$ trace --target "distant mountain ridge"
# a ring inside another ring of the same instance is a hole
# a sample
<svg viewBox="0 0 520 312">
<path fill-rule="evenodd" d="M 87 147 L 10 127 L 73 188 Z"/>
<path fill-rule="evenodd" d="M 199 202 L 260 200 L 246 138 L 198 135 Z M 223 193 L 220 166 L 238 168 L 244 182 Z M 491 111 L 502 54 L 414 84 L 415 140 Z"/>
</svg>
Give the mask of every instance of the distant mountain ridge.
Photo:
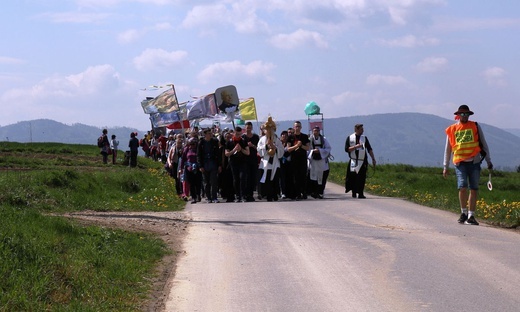
<svg viewBox="0 0 520 312">
<path fill-rule="evenodd" d="M 95 145 L 102 132 L 102 128 L 76 123 L 77 124 L 68 125 L 48 119 L 40 119 L 36 120 L 19 122 L 11 125 L 0 127 L 0 141 L 11 141 L 24 143 L 31 142 L 53 142 L 73 144 L 90 144 Z M 113 128 L 108 128 L 109 132 L 109 136 L 115 134 L 120 143 L 120 148 L 124 149 L 125 145 L 123 143 L 130 139 L 130 132 L 137 132 L 144 135 L 145 131 L 140 131 L 134 128 L 124 127 L 115 127 Z"/>
<path fill-rule="evenodd" d="M 505 129 L 503 129 L 515 135 L 520 137 L 520 129 L 516 129 L 509 128 Z"/>
<path fill-rule="evenodd" d="M 330 118 L 326 115 L 323 123 L 324 133 L 332 145 L 332 152 L 336 162 L 347 162 L 348 157 L 344 150 L 346 137 L 352 133 L 354 125 L 358 123 L 364 124 L 365 134 L 369 139 L 373 148 L 377 160 L 379 164 L 392 163 L 410 164 L 416 166 L 441 167 L 446 136 L 443 130 L 455 121 L 428 114 L 416 113 L 394 113 L 350 117 Z M 6 140 L 20 142 L 56 142 L 94 145 L 101 132 L 101 128 L 80 124 L 67 125 L 47 119 L 20 122 L 12 125 L 0 127 L 0 141 Z M 520 137 L 513 134 L 515 129 L 504 130 L 487 124 L 480 123 L 490 148 L 492 160 L 496 168 L 500 170 L 513 171 L 520 165 Z M 125 127 L 108 128 L 109 135 L 115 134 L 119 140 L 121 149 L 125 150 L 131 132 L 138 132 L 140 137 L 146 131 Z M 294 121 L 278 121 L 278 132 L 292 126 Z M 301 120 L 304 134 L 309 132 L 308 120 Z M 254 122 L 256 132 L 262 121 Z"/>
<path fill-rule="evenodd" d="M 454 123 L 454 121 L 429 114 L 415 113 L 389 113 L 371 115 L 334 118 L 324 118 L 324 133 L 332 145 L 335 161 L 344 162 L 349 159 L 344 149 L 346 137 L 354 132 L 354 125 L 358 123 L 364 124 L 365 132 L 373 148 L 376 159 L 380 164 L 391 163 L 411 164 L 415 166 L 442 167 L 446 139 L 445 130 L 448 126 Z M 520 137 L 502 129 L 479 122 L 490 149 L 492 161 L 496 169 L 510 171 L 515 170 L 520 164 Z M 292 122 L 279 122 L 278 132 L 282 129 L 292 126 Z M 303 132 L 308 133 L 308 120 L 301 120 L 303 127 Z"/>
</svg>

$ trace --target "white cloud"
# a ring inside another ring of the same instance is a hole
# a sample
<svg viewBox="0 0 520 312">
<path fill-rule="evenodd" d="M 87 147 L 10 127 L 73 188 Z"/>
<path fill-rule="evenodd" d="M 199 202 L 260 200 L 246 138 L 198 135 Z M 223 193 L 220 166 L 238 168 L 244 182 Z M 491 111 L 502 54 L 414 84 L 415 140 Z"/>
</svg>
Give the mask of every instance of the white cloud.
<svg viewBox="0 0 520 312">
<path fill-rule="evenodd" d="M 200 28 L 203 34 L 214 33 L 217 27 L 230 26 L 238 33 L 243 33 L 248 34 L 268 31 L 269 27 L 268 23 L 260 19 L 257 14 L 257 6 L 255 2 L 247 1 L 232 3 L 229 7 L 222 3 L 216 4 L 194 6 L 187 14 L 181 25 L 187 29 Z"/>
<path fill-rule="evenodd" d="M 367 76 L 366 83 L 369 85 L 376 85 L 380 84 L 393 85 L 406 84 L 407 80 L 401 76 L 391 76 L 375 74 L 374 74 Z"/>
<path fill-rule="evenodd" d="M 315 46 L 319 48 L 327 48 L 328 44 L 327 42 L 320 33 L 312 31 L 307 31 L 302 29 L 298 29 L 298 30 L 290 34 L 279 34 L 275 36 L 270 39 L 271 44 L 276 47 L 282 49 L 292 49 L 307 45 L 311 45 Z"/>
<path fill-rule="evenodd" d="M 396 0 L 394 1 L 377 1 L 375 5 L 379 5 L 387 10 L 391 20 L 395 24 L 402 26 L 407 25 L 409 21 L 413 19 L 415 15 L 428 10 L 432 7 L 444 5 L 446 1 L 442 0 Z"/>
<path fill-rule="evenodd" d="M 491 67 L 482 72 L 482 77 L 483 75 L 486 80 L 488 84 L 488 85 L 496 87 L 503 87 L 507 86 L 507 82 L 505 78 L 506 74 L 506 72 L 503 68 L 497 67 Z"/>
<path fill-rule="evenodd" d="M 62 12 L 60 13 L 45 13 L 39 16 L 41 17 L 55 23 L 64 23 L 83 24 L 98 23 L 106 20 L 112 15 L 107 13 L 94 13 L 72 12 Z"/>
<path fill-rule="evenodd" d="M 84 72 L 77 74 L 67 76 L 64 80 L 71 83 L 79 93 L 86 93 L 90 94 L 102 92 L 106 90 L 112 90 L 118 87 L 120 83 L 120 76 L 111 65 L 103 65 L 88 67 Z"/>
<path fill-rule="evenodd" d="M 117 39 L 119 43 L 125 44 L 129 43 L 134 42 L 140 38 L 144 35 L 144 32 L 138 30 L 132 29 L 130 29 L 118 34 Z"/>
<path fill-rule="evenodd" d="M 232 15 L 228 11 L 224 5 L 220 4 L 215 5 L 195 6 L 188 12 L 185 18 L 182 23 L 182 26 L 186 28 L 194 28 L 208 25 L 209 24 L 218 24 L 223 25 L 230 24 L 232 19 Z"/>
<path fill-rule="evenodd" d="M 261 81 L 269 83 L 273 82 L 275 80 L 270 75 L 275 66 L 271 63 L 266 63 L 258 60 L 247 64 L 243 64 L 239 61 L 234 61 L 211 64 L 204 69 L 198 76 L 198 80 L 202 83 L 207 83 L 217 81 L 225 81 L 232 80 L 244 82 L 253 81 Z"/>
<path fill-rule="evenodd" d="M 332 97 L 332 100 L 334 104 L 344 104 L 349 102 L 362 100 L 367 98 L 367 94 L 365 93 L 357 92 L 347 91 L 340 94 L 336 95 Z"/>
<path fill-rule="evenodd" d="M 150 27 L 147 27 L 141 30 L 134 29 L 130 29 L 123 32 L 118 35 L 117 39 L 119 43 L 126 44 L 131 43 L 136 41 L 147 34 L 147 33 L 152 32 L 164 31 L 172 29 L 171 23 L 164 22 L 166 23 L 159 23 Z"/>
<path fill-rule="evenodd" d="M 0 64 L 11 65 L 16 65 L 25 63 L 25 61 L 21 59 L 17 58 L 10 57 L 6 57 L 0 56 Z"/>
<path fill-rule="evenodd" d="M 459 31 L 465 31 L 486 30 L 499 29 L 516 28 L 520 26 L 520 18 L 459 18 L 461 17 L 453 18 L 449 18 L 443 17 L 441 18 L 436 18 L 434 26 L 433 25 L 432 30 L 437 31 L 444 31 L 448 32 Z"/>
<path fill-rule="evenodd" d="M 130 2 L 126 0 L 77 0 L 77 2 L 78 6 L 83 7 L 113 7 L 117 5 L 126 2 Z M 176 2 L 178 2 L 178 0 L 135 0 L 135 2 L 144 3 L 142 4 L 161 5 L 165 5 L 172 4 Z"/>
<path fill-rule="evenodd" d="M 93 125 L 106 124 L 113 124 L 113 114 L 99 114 L 95 112 L 118 110 L 118 107 L 126 107 L 127 103 L 121 100 L 136 86 L 121 80 L 119 73 L 109 64 L 88 67 L 85 71 L 67 76 L 59 75 L 54 75 L 46 78 L 34 85 L 26 87 L 9 90 L 0 95 L 0 102 L 7 103 L 17 103 L 17 105 L 10 105 L 4 110 L 5 116 L 20 118 L 35 119 L 44 117 L 65 122 L 80 122 Z"/>
<path fill-rule="evenodd" d="M 53 98 L 59 100 L 72 97 L 89 95 L 96 93 L 102 94 L 105 90 L 113 90 L 121 85 L 120 77 L 113 67 L 105 64 L 106 65 L 91 66 L 81 73 L 64 76 L 55 75 L 47 78 L 32 87 L 13 89 L 7 92 L 2 95 L 2 101 L 13 101 L 17 103 L 24 102 L 38 102 L 47 99 Z"/>
<path fill-rule="evenodd" d="M 436 72 L 445 68 L 448 62 L 446 58 L 440 57 L 428 57 L 423 60 L 416 65 L 416 67 L 419 71 L 424 72 Z"/>
<path fill-rule="evenodd" d="M 232 7 L 232 16 L 240 16 L 240 18 L 234 19 L 231 20 L 234 26 L 235 30 L 239 33 L 248 34 L 262 32 L 268 32 L 269 28 L 268 23 L 259 18 L 257 14 L 257 7 L 253 5 L 248 1 L 240 1 L 233 4 Z"/>
<path fill-rule="evenodd" d="M 141 71 L 150 70 L 166 69 L 167 68 L 182 64 L 186 61 L 188 54 L 186 51 L 175 51 L 169 52 L 165 50 L 161 49 L 146 49 L 139 56 L 135 57 L 133 61 L 135 68 Z"/>
<path fill-rule="evenodd" d="M 418 38 L 413 35 L 409 35 L 398 38 L 388 40 L 382 39 L 377 40 L 378 43 L 385 46 L 396 47 L 411 48 L 429 46 L 435 46 L 439 44 L 440 40 L 436 38 L 426 38 L 428 37 Z"/>
</svg>

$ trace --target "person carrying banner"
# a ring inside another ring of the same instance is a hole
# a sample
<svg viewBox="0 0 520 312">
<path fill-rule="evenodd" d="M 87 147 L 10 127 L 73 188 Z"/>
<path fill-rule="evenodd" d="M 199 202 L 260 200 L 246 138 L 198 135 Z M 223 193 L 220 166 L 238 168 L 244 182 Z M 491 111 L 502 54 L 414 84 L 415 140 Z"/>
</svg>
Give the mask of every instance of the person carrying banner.
<svg viewBox="0 0 520 312">
<path fill-rule="evenodd" d="M 368 165 L 368 160 L 367 153 L 371 157 L 373 166 L 376 167 L 376 160 L 372 148 L 368 139 L 364 134 L 363 136 L 364 131 L 363 124 L 356 124 L 354 127 L 354 133 L 347 137 L 345 144 L 345 152 L 347 152 L 350 158 L 346 173 L 345 190 L 345 194 L 352 190 L 352 197 L 365 199 L 364 190 Z"/>
</svg>

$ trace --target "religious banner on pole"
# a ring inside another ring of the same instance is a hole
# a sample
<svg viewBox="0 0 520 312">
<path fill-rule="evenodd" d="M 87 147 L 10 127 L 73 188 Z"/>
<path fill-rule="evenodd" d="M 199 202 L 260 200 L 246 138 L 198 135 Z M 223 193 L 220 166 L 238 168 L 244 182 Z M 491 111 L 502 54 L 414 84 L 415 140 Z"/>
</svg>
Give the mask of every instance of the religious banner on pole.
<svg viewBox="0 0 520 312">
<path fill-rule="evenodd" d="M 173 85 L 171 85 L 171 89 L 169 89 L 163 92 L 158 96 L 150 99 L 148 96 L 145 100 L 144 99 L 141 103 L 143 109 L 146 114 L 163 113 L 168 113 L 179 109 L 179 106 L 175 90 Z"/>
<path fill-rule="evenodd" d="M 213 93 L 198 98 L 194 100 L 190 101 L 186 104 L 187 118 L 189 120 L 199 119 L 206 118 L 213 118 L 217 114 L 215 102 L 215 96 Z"/>
<path fill-rule="evenodd" d="M 255 102 L 254 98 L 249 98 L 239 104 L 240 115 L 242 120 L 257 120 L 257 115 Z"/>
<path fill-rule="evenodd" d="M 150 114 L 150 119 L 152 123 L 153 128 L 155 128 L 167 126 L 177 121 L 180 121 L 181 119 L 178 112 L 176 111 L 172 111 L 174 112 L 166 113 L 158 113 Z"/>
</svg>

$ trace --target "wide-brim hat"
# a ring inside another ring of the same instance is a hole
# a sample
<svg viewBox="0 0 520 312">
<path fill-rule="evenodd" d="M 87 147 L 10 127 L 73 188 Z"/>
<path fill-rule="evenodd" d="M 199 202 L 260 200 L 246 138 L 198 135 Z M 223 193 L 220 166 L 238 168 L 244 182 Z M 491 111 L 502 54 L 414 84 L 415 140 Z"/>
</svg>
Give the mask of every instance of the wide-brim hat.
<svg viewBox="0 0 520 312">
<path fill-rule="evenodd" d="M 460 106 L 459 106 L 458 110 L 453 114 L 455 115 L 459 115 L 461 113 L 469 113 L 467 114 L 472 115 L 475 113 L 471 111 L 467 105 L 462 105 Z"/>
</svg>

